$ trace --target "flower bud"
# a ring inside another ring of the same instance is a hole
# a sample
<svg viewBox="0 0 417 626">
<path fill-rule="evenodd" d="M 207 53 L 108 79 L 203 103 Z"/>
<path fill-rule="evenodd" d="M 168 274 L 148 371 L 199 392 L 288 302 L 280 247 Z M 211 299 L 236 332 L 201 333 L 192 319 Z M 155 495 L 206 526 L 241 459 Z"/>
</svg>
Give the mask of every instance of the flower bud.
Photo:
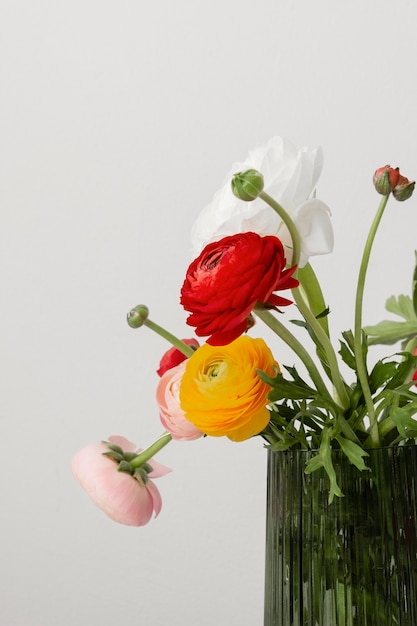
<svg viewBox="0 0 417 626">
<path fill-rule="evenodd" d="M 376 191 L 380 194 L 386 196 L 390 194 L 394 189 L 398 183 L 400 177 L 399 168 L 393 168 L 389 165 L 378 168 L 375 172 L 373 177 L 373 181 Z"/>
<path fill-rule="evenodd" d="M 407 200 L 413 193 L 415 185 L 414 181 L 410 182 L 405 176 L 400 175 L 399 180 L 397 184 L 393 190 L 393 195 L 396 200 L 401 201 Z"/>
<path fill-rule="evenodd" d="M 138 305 L 131 310 L 127 315 L 127 322 L 131 328 L 138 328 L 142 326 L 145 322 L 149 315 L 149 309 L 144 305 Z"/>
<path fill-rule="evenodd" d="M 257 198 L 264 188 L 264 180 L 261 173 L 253 169 L 250 169 L 243 172 L 239 172 L 235 174 L 231 182 L 232 190 L 236 197 L 244 201 L 251 201 Z"/>
</svg>

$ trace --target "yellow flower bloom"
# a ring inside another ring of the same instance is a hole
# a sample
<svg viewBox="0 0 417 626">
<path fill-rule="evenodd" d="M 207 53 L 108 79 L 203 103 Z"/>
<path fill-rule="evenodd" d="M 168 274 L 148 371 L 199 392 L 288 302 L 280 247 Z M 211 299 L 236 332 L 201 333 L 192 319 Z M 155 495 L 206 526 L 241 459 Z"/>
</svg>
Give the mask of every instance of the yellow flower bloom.
<svg viewBox="0 0 417 626">
<path fill-rule="evenodd" d="M 266 406 L 270 387 L 260 379 L 257 370 L 262 370 L 272 377 L 279 368 L 269 348 L 262 339 L 254 339 L 245 335 L 224 346 L 203 345 L 188 359 L 181 383 L 180 392 L 180 405 L 187 419 L 205 434 L 213 436 L 225 436 L 234 441 L 242 441 L 260 433 L 269 422 L 269 412 Z"/>
</svg>

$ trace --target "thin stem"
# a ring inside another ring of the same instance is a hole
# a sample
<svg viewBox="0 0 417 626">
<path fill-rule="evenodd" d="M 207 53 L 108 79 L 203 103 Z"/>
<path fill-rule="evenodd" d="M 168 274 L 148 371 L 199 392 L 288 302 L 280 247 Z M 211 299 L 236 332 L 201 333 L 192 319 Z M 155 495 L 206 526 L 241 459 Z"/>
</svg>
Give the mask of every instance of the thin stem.
<svg viewBox="0 0 417 626">
<path fill-rule="evenodd" d="M 144 325 L 151 329 L 169 342 L 180 351 L 187 357 L 191 357 L 194 353 L 194 349 L 189 346 L 172 334 L 165 329 L 155 323 L 148 318 L 144 321 Z"/>
<path fill-rule="evenodd" d="M 132 467 L 137 468 L 141 466 L 145 463 L 172 440 L 171 434 L 165 431 L 160 438 L 145 450 L 138 454 L 134 459 L 129 462 Z"/>
<path fill-rule="evenodd" d="M 330 370 L 330 378 L 334 386 L 343 409 L 345 410 L 350 406 L 350 402 L 348 394 L 338 366 L 336 354 L 328 336 L 303 299 L 301 294 L 295 288 L 292 292 L 296 303 L 303 316 L 312 329 L 318 341 L 321 345 L 327 358 L 327 363 Z"/>
<path fill-rule="evenodd" d="M 308 305 L 304 299 L 299 289 L 292 289 L 293 296 L 301 313 L 314 332 L 326 355 L 331 374 L 331 380 L 334 385 L 340 401 L 344 409 L 348 408 L 350 404 L 348 395 L 340 373 L 335 352 L 328 335 L 322 325 L 311 311 Z M 295 224 L 284 208 L 265 192 L 261 192 L 259 195 L 281 218 L 287 227 L 292 240 L 293 248 L 292 265 L 297 264 L 299 261 L 301 244 L 298 230 Z M 315 298 L 322 297 L 320 286 L 316 278 L 315 291 Z"/>
<path fill-rule="evenodd" d="M 323 396 L 331 400 L 331 403 L 334 404 L 334 402 L 314 362 L 307 351 L 291 332 L 265 308 L 261 305 L 256 305 L 254 310 L 255 314 L 288 345 L 299 357 L 305 365 L 318 392 Z"/>
<path fill-rule="evenodd" d="M 309 262 L 306 265 L 298 269 L 297 277 L 300 283 L 300 287 L 302 290 L 309 305 L 310 309 L 325 332 L 329 336 L 328 316 L 326 315 L 317 319 L 317 316 L 324 312 L 326 308 L 326 305 L 320 284 L 314 271 Z"/>
<path fill-rule="evenodd" d="M 383 196 L 372 224 L 366 241 L 363 253 L 359 272 L 355 304 L 354 345 L 357 374 L 363 393 L 367 408 L 370 425 L 370 438 L 374 447 L 378 447 L 380 443 L 380 439 L 378 429 L 378 424 L 375 415 L 375 410 L 370 389 L 366 362 L 366 358 L 363 353 L 362 322 L 362 316 L 363 300 L 366 274 L 369 262 L 370 254 L 377 230 L 386 206 L 389 196 Z"/>
<path fill-rule="evenodd" d="M 263 191 L 258 195 L 265 202 L 276 212 L 288 228 L 292 241 L 293 248 L 291 265 L 298 265 L 300 256 L 301 245 L 300 238 L 296 225 L 286 211 L 279 203 L 266 193 Z"/>
</svg>

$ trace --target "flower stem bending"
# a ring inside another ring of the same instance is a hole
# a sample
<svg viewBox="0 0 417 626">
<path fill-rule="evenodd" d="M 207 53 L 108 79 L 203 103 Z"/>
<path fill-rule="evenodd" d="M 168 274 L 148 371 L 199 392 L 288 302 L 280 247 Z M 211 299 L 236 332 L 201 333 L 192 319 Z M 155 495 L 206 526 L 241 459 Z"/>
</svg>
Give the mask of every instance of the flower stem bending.
<svg viewBox="0 0 417 626">
<path fill-rule="evenodd" d="M 146 305 L 140 304 L 129 311 L 127 315 L 127 322 L 130 327 L 135 329 L 145 325 L 170 343 L 187 357 L 191 357 L 194 352 L 193 349 L 174 335 L 149 319 L 149 310 Z"/>
<path fill-rule="evenodd" d="M 311 378 L 315 385 L 317 390 L 321 395 L 329 400 L 334 404 L 334 402 L 313 360 L 307 351 L 291 332 L 268 311 L 261 304 L 257 304 L 254 310 L 255 314 L 284 341 L 299 357 L 307 368 Z"/>
<path fill-rule="evenodd" d="M 191 357 L 194 353 L 194 349 L 189 346 L 168 331 L 152 321 L 149 318 L 145 320 L 144 325 L 151 329 L 169 342 L 187 357 Z"/>
<path fill-rule="evenodd" d="M 357 373 L 358 379 L 361 385 L 367 409 L 370 422 L 370 439 L 374 448 L 380 446 L 380 440 L 377 420 L 375 414 L 375 410 L 370 389 L 366 363 L 366 357 L 363 352 L 362 321 L 362 316 L 363 300 L 366 274 L 369 262 L 372 247 L 378 227 L 385 209 L 389 195 L 382 198 L 372 224 L 365 244 L 360 267 L 356 292 L 355 309 L 354 338 L 354 348 Z"/>
<path fill-rule="evenodd" d="M 298 307 L 305 320 L 311 327 L 326 356 L 330 372 L 332 382 L 335 387 L 340 402 L 343 408 L 347 409 L 350 404 L 348 395 L 340 373 L 335 352 L 333 347 L 329 339 L 327 321 L 324 327 L 309 307 L 309 302 L 306 302 L 299 288 L 292 289 L 292 293 Z M 259 195 L 267 204 L 273 208 L 283 221 L 288 229 L 292 240 L 293 249 L 292 264 L 298 264 L 300 256 L 300 237 L 296 225 L 284 208 L 265 192 L 261 192 Z M 320 286 L 313 271 L 310 266 L 310 271 L 306 270 L 301 276 L 306 284 L 306 277 L 312 280 L 312 289 L 310 294 L 314 298 L 316 303 L 320 301 L 324 302 Z M 324 311 L 324 305 L 322 311 L 318 311 L 316 314 Z M 295 276 L 298 276 L 296 271 Z"/>
<path fill-rule="evenodd" d="M 279 215 L 287 227 L 291 237 L 293 246 L 292 257 L 292 265 L 298 265 L 300 257 L 301 246 L 300 237 L 296 225 L 282 206 L 266 193 L 263 191 L 258 195 L 265 202 Z"/>
<path fill-rule="evenodd" d="M 131 466 L 135 468 L 139 468 L 170 442 L 172 439 L 171 433 L 165 432 L 150 446 L 139 454 L 133 459 L 129 461 Z"/>
</svg>

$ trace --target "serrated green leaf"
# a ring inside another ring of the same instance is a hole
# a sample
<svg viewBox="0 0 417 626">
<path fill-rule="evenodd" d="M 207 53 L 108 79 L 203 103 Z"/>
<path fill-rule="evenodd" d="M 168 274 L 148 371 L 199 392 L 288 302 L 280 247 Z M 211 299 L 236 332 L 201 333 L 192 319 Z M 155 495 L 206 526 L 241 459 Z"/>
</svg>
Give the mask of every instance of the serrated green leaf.
<svg viewBox="0 0 417 626">
<path fill-rule="evenodd" d="M 389 380 L 394 376 L 397 370 L 397 363 L 392 361 L 386 362 L 379 360 L 375 365 L 371 372 L 369 376 L 369 381 L 370 389 L 373 394 Z"/>
<path fill-rule="evenodd" d="M 392 411 L 390 417 L 396 426 L 399 433 L 404 439 L 417 437 L 417 420 L 414 416 L 417 410 L 417 406 L 414 402 L 412 407 L 410 404 L 408 407 L 404 408 L 399 407 Z"/>
<path fill-rule="evenodd" d="M 415 314 L 411 298 L 408 296 L 402 294 L 397 297 L 393 296 L 387 299 L 385 306 L 386 310 L 406 319 L 404 320 L 409 320 L 415 318 Z"/>
<path fill-rule="evenodd" d="M 323 429 L 322 438 L 318 455 L 312 458 L 306 465 L 305 471 L 308 475 L 322 466 L 327 473 L 330 483 L 328 502 L 331 504 L 335 496 L 339 497 L 343 497 L 343 494 L 337 482 L 336 472 L 335 472 L 331 456 L 332 452 L 330 443 L 332 438 L 330 429 Z"/>
<path fill-rule="evenodd" d="M 417 335 L 417 318 L 415 321 L 399 322 L 385 320 L 373 326 L 367 326 L 363 328 L 368 337 L 368 344 L 371 345 L 381 344 L 386 345 L 392 345 L 400 341 L 407 339 L 407 340 Z"/>
<path fill-rule="evenodd" d="M 340 343 L 340 347 L 339 354 L 340 354 L 342 359 L 349 367 L 355 371 L 356 371 L 356 361 L 354 355 L 346 343 L 340 340 L 339 343 Z"/>
<path fill-rule="evenodd" d="M 337 436 L 336 438 L 343 452 L 347 456 L 351 463 L 357 467 L 361 471 L 369 469 L 364 462 L 363 458 L 369 454 L 353 441 L 347 439 L 342 436 Z"/>
<path fill-rule="evenodd" d="M 398 297 L 392 296 L 386 301 L 386 310 L 406 320 L 402 322 L 388 320 L 384 320 L 375 325 L 366 326 L 364 330 L 368 337 L 368 341 L 369 345 L 382 344 L 387 345 L 391 345 L 403 340 L 411 338 L 417 335 L 417 318 L 414 301 L 417 297 L 415 284 L 413 284 L 413 301 L 409 296 L 403 295 L 399 295 Z"/>
<path fill-rule="evenodd" d="M 305 399 L 310 399 L 317 395 L 316 391 L 306 386 L 295 383 L 285 379 L 281 373 L 273 380 L 272 389 L 268 396 L 269 401 L 274 402 L 284 399 L 298 400 Z"/>
</svg>

